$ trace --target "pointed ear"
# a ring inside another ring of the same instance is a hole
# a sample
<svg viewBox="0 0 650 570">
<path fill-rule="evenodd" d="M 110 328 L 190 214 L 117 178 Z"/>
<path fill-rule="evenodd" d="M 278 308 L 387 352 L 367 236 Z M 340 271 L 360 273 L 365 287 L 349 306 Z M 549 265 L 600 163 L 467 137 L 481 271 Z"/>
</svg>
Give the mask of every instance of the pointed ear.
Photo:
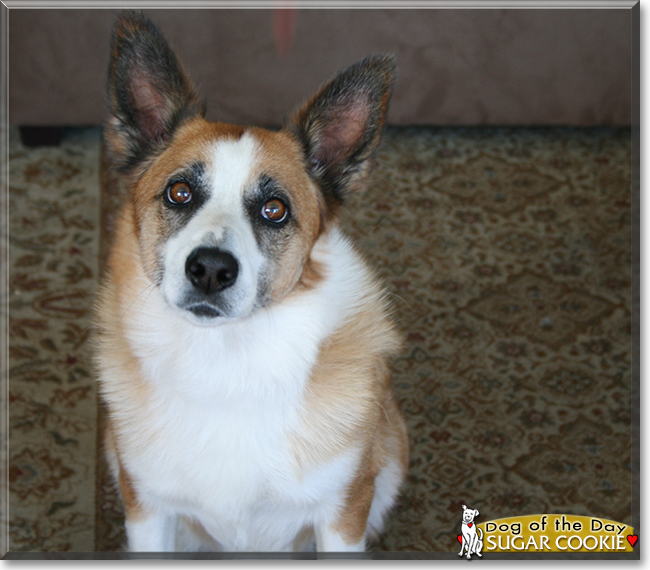
<svg viewBox="0 0 650 570">
<path fill-rule="evenodd" d="M 395 58 L 391 55 L 373 55 L 363 59 L 340 72 L 317 92 L 290 120 L 286 128 L 297 137 L 303 148 L 308 168 L 312 176 L 320 185 L 328 198 L 341 201 L 347 193 L 362 187 L 368 173 L 371 159 L 380 139 L 395 78 Z"/>
<path fill-rule="evenodd" d="M 108 85 L 108 92 L 111 116 L 107 129 L 107 139 L 117 163 L 128 169 L 163 147 L 180 123 L 193 116 L 204 116 L 206 104 L 199 98 L 176 56 L 157 27 L 139 11 L 127 10 L 118 13 L 113 27 Z"/>
</svg>

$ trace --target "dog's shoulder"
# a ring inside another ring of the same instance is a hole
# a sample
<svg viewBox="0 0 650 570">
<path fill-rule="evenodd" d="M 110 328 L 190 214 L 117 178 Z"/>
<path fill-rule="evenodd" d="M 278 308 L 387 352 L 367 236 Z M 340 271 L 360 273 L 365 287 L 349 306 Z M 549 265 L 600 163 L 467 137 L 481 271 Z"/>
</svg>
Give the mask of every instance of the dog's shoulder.
<svg viewBox="0 0 650 570">
<path fill-rule="evenodd" d="M 392 406 L 387 359 L 400 349 L 401 339 L 390 316 L 390 306 L 387 295 L 372 271 L 343 234 L 337 230 L 330 237 L 326 256 L 327 280 L 312 294 L 320 296 L 319 305 L 329 320 L 327 326 L 328 334 L 322 338 L 305 386 L 304 403 L 300 429 L 296 430 L 294 440 L 297 456 L 316 463 L 327 457 L 332 457 L 349 447 L 367 448 L 370 441 Z"/>
</svg>

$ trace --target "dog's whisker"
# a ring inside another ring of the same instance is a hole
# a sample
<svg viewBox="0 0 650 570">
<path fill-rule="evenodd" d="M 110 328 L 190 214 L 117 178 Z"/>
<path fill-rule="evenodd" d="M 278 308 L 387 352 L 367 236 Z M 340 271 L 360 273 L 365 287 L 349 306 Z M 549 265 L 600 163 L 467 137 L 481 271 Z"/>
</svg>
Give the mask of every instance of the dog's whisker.
<svg viewBox="0 0 650 570">
<path fill-rule="evenodd" d="M 149 271 L 144 271 L 140 274 L 135 277 L 134 278 L 124 282 L 122 286 L 127 287 L 139 281 L 149 282 L 154 283 L 153 275 L 155 275 L 155 270 L 151 270 Z"/>
<path fill-rule="evenodd" d="M 390 427 L 392 427 L 392 424 L 389 417 L 387 412 L 385 408 L 379 401 L 380 400 L 376 400 L 377 405 L 381 408 L 384 413 L 384 415 Z"/>
<path fill-rule="evenodd" d="M 152 283 L 147 286 L 147 287 L 140 291 L 140 292 L 131 302 L 127 308 L 124 312 L 121 317 L 121 319 L 125 319 L 124 318 L 129 311 L 132 306 L 138 299 L 143 293 L 151 288 L 156 284 Z"/>
<path fill-rule="evenodd" d="M 142 303 L 141 303 L 139 308 L 138 311 L 138 316 L 140 316 L 144 307 L 148 301 L 151 295 L 155 289 L 155 287 L 151 287 L 148 292 L 146 297 Z"/>
<path fill-rule="evenodd" d="M 388 295 L 396 298 L 402 301 L 405 305 L 411 309 L 412 308 L 410 304 L 401 296 L 393 292 L 389 292 L 391 291 L 387 292 Z"/>
<path fill-rule="evenodd" d="M 378 223 L 374 225 L 371 229 L 366 235 L 365 237 L 372 237 L 373 234 L 381 227 L 385 220 L 384 219 L 380 219 Z"/>
</svg>

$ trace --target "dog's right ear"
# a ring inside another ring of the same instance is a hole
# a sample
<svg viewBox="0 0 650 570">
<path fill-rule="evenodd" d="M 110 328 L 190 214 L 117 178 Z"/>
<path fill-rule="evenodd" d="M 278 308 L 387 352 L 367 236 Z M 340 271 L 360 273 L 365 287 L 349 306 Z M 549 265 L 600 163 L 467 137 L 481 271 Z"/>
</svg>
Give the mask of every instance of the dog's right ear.
<svg viewBox="0 0 650 570">
<path fill-rule="evenodd" d="M 205 102 L 200 99 L 176 56 L 161 33 L 151 20 L 139 11 L 125 10 L 118 13 L 112 31 L 108 87 L 108 93 L 111 115 L 107 129 L 107 141 L 114 159 L 122 169 L 129 169 L 159 150 L 164 146 L 180 123 L 191 117 L 205 114 Z"/>
</svg>

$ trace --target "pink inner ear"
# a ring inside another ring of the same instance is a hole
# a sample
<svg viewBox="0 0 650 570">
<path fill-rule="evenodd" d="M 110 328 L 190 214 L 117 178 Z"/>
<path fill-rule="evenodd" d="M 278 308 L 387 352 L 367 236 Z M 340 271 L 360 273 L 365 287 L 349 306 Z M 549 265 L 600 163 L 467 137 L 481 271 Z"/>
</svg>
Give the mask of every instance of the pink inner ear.
<svg viewBox="0 0 650 570">
<path fill-rule="evenodd" d="M 151 79 L 144 74 L 140 73 L 135 73 L 131 79 L 131 92 L 140 127 L 146 136 L 151 139 L 157 139 L 162 137 L 164 133 L 165 125 L 167 119 L 166 102 L 164 98 L 152 83 Z"/>
<path fill-rule="evenodd" d="M 330 111 L 332 115 L 319 137 L 318 154 L 318 159 L 323 162 L 328 163 L 345 161 L 356 149 L 362 140 L 368 125 L 370 106 L 366 98 L 356 98 L 341 107 L 336 106 Z"/>
</svg>

